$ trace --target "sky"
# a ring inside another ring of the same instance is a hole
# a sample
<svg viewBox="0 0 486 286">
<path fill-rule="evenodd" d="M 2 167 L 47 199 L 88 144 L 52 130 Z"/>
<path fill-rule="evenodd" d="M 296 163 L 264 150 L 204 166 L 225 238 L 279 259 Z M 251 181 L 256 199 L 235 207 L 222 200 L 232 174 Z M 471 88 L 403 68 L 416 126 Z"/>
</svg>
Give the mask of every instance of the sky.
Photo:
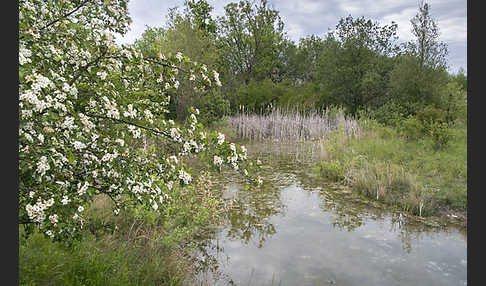
<svg viewBox="0 0 486 286">
<path fill-rule="evenodd" d="M 341 18 L 352 15 L 354 19 L 362 16 L 377 22 L 381 25 L 389 25 L 393 21 L 398 24 L 398 32 L 399 42 L 405 42 L 414 39 L 411 30 L 412 26 L 410 20 L 417 14 L 419 0 L 268 0 L 269 6 L 278 11 L 285 25 L 284 29 L 290 39 L 296 42 L 301 38 L 313 35 L 323 38 L 329 30 L 333 30 Z M 461 66 L 467 73 L 467 0 L 428 0 L 430 7 L 431 16 L 435 19 L 440 31 L 439 40 L 447 44 L 449 52 L 448 56 L 449 72 L 456 73 Z M 129 14 L 132 19 L 129 32 L 123 36 L 117 36 L 116 40 L 119 44 L 130 43 L 141 36 L 146 26 L 155 27 L 165 26 L 168 9 L 177 6 L 183 8 L 184 0 L 130 0 L 128 6 Z M 237 2 L 237 0 L 206 0 L 214 9 L 212 13 L 213 17 L 224 16 L 224 6 L 231 2 Z"/>
</svg>

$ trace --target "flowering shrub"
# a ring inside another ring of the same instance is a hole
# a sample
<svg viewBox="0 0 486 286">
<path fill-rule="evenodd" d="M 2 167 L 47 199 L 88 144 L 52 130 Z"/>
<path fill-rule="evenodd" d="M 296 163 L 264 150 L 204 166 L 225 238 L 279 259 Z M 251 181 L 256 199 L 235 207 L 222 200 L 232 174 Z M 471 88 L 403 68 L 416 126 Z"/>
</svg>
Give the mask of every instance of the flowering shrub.
<svg viewBox="0 0 486 286">
<path fill-rule="evenodd" d="M 193 108 L 188 118 L 180 127 L 165 117 L 168 112 L 169 92 L 177 89 L 183 77 L 193 81 L 195 91 L 203 91 L 221 85 L 218 73 L 201 64 L 192 61 L 180 53 L 166 55 L 160 54 L 155 58 L 146 58 L 132 47 L 114 45 L 113 33 L 124 34 L 128 28 L 127 0 L 80 0 L 58 1 L 20 0 L 19 14 L 19 222 L 31 229 L 37 226 L 47 235 L 57 240 L 76 237 L 86 222 L 83 212 L 96 194 L 105 194 L 113 200 L 115 214 L 128 205 L 140 204 L 156 211 L 170 202 L 169 191 L 177 184 L 184 185 L 191 184 L 192 178 L 182 159 L 190 155 L 203 155 L 211 165 L 218 169 L 223 163 L 246 175 L 251 165 L 244 148 L 228 142 L 221 133 L 205 133 L 197 118 L 199 111 Z M 143 151 L 138 147 L 143 138 L 166 147 L 162 155 Z"/>
</svg>

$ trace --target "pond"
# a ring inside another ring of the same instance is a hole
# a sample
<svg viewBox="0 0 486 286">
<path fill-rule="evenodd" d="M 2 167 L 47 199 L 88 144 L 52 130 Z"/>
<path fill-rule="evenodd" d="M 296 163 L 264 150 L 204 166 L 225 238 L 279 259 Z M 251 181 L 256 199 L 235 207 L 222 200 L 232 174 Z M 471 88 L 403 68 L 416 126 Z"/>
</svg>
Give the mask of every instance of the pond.
<svg viewBox="0 0 486 286">
<path fill-rule="evenodd" d="M 242 178 L 228 171 L 218 178 L 218 184 L 229 206 L 224 223 L 218 227 L 205 252 L 216 260 L 217 270 L 202 272 L 197 279 L 212 285 L 409 285 L 467 285 L 467 233 L 464 228 L 452 226 L 440 227 L 418 222 L 396 211 L 386 211 L 381 207 L 371 205 L 362 199 L 358 200 L 345 188 L 322 181 L 312 169 L 312 164 L 319 158 L 320 150 L 313 144 L 276 144 L 266 145 L 260 144 L 247 148 L 255 151 L 250 155 L 263 161 L 261 173 L 264 179 L 264 186 L 259 190 L 245 190 Z"/>
</svg>

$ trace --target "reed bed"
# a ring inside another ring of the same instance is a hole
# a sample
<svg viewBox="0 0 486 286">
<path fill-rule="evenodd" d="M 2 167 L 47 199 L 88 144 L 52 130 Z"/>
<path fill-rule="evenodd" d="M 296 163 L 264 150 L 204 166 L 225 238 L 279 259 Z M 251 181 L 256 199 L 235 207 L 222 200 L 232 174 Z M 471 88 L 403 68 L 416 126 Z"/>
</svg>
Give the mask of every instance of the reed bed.
<svg viewBox="0 0 486 286">
<path fill-rule="evenodd" d="M 318 140 L 327 136 L 334 130 L 340 128 L 345 132 L 347 136 L 359 136 L 360 130 L 357 120 L 346 118 L 342 109 L 332 108 L 325 109 L 319 112 L 314 112 L 306 114 L 293 110 L 284 110 L 277 108 L 273 108 L 270 112 L 260 115 L 241 112 L 236 115 L 226 118 L 229 124 L 239 138 L 260 141 L 264 140 L 283 141 L 299 141 Z"/>
</svg>

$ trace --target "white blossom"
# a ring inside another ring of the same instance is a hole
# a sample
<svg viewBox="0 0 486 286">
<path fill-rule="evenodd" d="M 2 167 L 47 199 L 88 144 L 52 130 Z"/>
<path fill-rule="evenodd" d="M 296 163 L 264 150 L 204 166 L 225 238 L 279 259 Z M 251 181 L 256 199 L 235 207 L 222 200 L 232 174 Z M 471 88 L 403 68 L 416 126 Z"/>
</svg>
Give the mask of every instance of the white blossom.
<svg viewBox="0 0 486 286">
<path fill-rule="evenodd" d="M 220 145 L 224 143 L 225 139 L 225 135 L 219 132 L 218 133 L 218 138 L 217 136 L 218 142 L 219 146 Z"/>
<path fill-rule="evenodd" d="M 69 196 L 63 196 L 62 200 L 61 201 L 62 204 L 65 205 L 67 205 L 71 200 L 67 197 Z"/>
<path fill-rule="evenodd" d="M 191 180 L 192 179 L 190 174 L 189 174 L 183 170 L 181 170 L 183 169 L 179 170 L 179 174 L 178 178 L 182 180 L 185 184 L 189 184 Z"/>
<path fill-rule="evenodd" d="M 81 150 L 87 147 L 84 143 L 77 141 L 76 140 L 73 144 L 74 148 L 77 150 Z"/>
<path fill-rule="evenodd" d="M 100 78 L 101 80 L 105 80 L 108 74 L 104 71 L 99 71 L 101 72 L 97 72 L 97 74 Z"/>
<path fill-rule="evenodd" d="M 220 156 L 215 155 L 214 158 L 213 163 L 218 166 L 222 164 L 223 162 L 222 158 L 218 157 Z"/>
<path fill-rule="evenodd" d="M 42 176 L 44 175 L 46 171 L 50 170 L 50 167 L 48 163 L 47 158 L 46 156 L 42 156 L 38 162 L 37 163 L 37 172 Z"/>
<path fill-rule="evenodd" d="M 178 52 L 175 57 L 180 61 L 178 62 L 181 62 L 183 58 L 183 57 L 181 52 Z"/>
</svg>

